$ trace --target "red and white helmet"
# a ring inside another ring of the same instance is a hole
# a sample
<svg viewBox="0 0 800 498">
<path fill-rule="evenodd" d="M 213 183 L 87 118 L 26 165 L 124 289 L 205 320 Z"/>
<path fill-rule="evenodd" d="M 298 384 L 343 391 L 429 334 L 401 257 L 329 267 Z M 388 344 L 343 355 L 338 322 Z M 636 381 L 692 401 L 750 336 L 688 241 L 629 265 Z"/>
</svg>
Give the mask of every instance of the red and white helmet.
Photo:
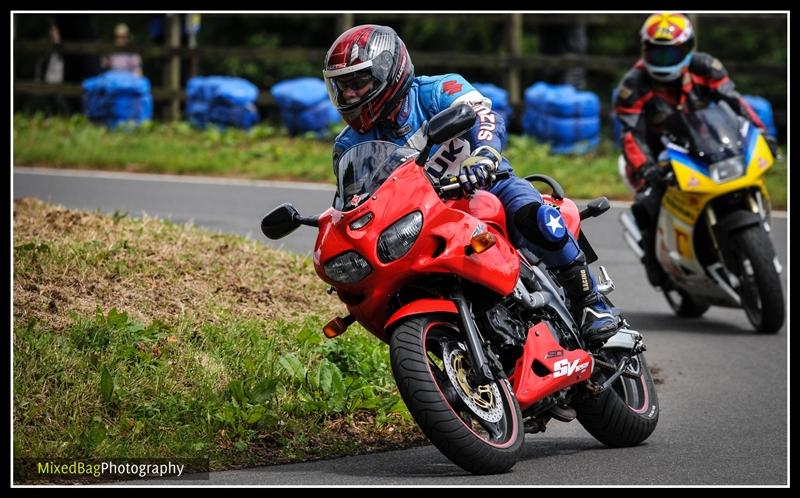
<svg viewBox="0 0 800 498">
<path fill-rule="evenodd" d="M 667 82 L 677 79 L 690 64 L 695 45 L 694 29 L 691 22 L 684 14 L 665 12 L 649 16 L 643 25 L 640 32 L 644 64 L 647 71 L 655 80 Z"/>
<path fill-rule="evenodd" d="M 349 125 L 359 133 L 364 133 L 372 128 L 377 121 L 388 117 L 390 113 L 398 107 L 410 88 L 414 77 L 414 71 L 409 54 L 403 42 L 393 29 L 385 26 L 371 25 L 362 25 L 351 28 L 340 35 L 327 52 L 323 74 L 331 101 Z"/>
</svg>

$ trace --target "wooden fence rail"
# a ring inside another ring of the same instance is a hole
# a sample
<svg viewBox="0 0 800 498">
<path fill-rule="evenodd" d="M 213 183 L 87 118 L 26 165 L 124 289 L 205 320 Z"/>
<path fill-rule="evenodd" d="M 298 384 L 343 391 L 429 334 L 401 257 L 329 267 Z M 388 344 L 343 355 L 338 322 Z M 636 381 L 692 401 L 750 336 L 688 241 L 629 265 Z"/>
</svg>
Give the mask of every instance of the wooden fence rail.
<svg viewBox="0 0 800 498">
<path fill-rule="evenodd" d="M 492 69 L 505 76 L 504 86 L 508 90 L 510 104 L 516 109 L 520 109 L 523 89 L 521 70 L 575 67 L 620 78 L 633 62 L 632 56 L 614 56 L 583 54 L 546 55 L 540 54 L 524 54 L 522 48 L 523 27 L 542 23 L 561 24 L 585 23 L 589 25 L 630 26 L 641 24 L 642 16 L 638 14 L 484 14 L 445 14 L 423 13 L 414 15 L 415 19 L 431 19 L 447 17 L 448 19 L 505 23 L 507 36 L 506 44 L 498 49 L 498 54 L 459 52 L 414 51 L 413 60 L 416 68 L 436 68 L 440 70 L 457 72 L 471 68 Z M 165 87 L 152 89 L 154 99 L 169 102 L 168 119 L 179 119 L 179 103 L 186 98 L 184 89 L 180 88 L 180 60 L 187 58 L 194 61 L 205 59 L 236 58 L 261 61 L 266 63 L 309 62 L 321 67 L 326 49 L 234 47 L 224 46 L 180 47 L 176 42 L 180 27 L 175 16 L 169 16 L 171 21 L 167 23 L 167 46 L 148 44 L 132 44 L 124 50 L 139 53 L 144 59 L 164 60 Z M 726 67 L 734 74 L 761 74 L 768 78 L 788 79 L 787 65 L 733 61 L 726 61 Z M 14 80 L 14 93 L 41 95 L 81 95 L 80 85 L 54 85 L 28 81 Z M 360 13 L 332 14 L 314 14 L 334 17 L 340 31 L 357 23 L 407 19 L 410 14 Z M 119 51 L 119 47 L 109 43 L 71 41 L 62 43 L 59 47 L 62 54 L 103 55 Z M 13 42 L 14 57 L 24 58 L 32 54 L 46 53 L 54 47 L 50 42 L 19 39 Z M 728 21 L 741 19 L 743 15 L 731 14 L 697 14 L 700 23 L 708 20 L 719 19 Z M 787 18 L 786 14 L 750 14 L 762 21 L 779 22 Z M 274 99 L 266 92 L 262 91 L 257 104 L 268 106 L 274 105 Z M 775 109 L 776 122 L 785 123 L 786 110 Z M 288 18 L 308 16 L 305 14 L 280 14 Z"/>
</svg>

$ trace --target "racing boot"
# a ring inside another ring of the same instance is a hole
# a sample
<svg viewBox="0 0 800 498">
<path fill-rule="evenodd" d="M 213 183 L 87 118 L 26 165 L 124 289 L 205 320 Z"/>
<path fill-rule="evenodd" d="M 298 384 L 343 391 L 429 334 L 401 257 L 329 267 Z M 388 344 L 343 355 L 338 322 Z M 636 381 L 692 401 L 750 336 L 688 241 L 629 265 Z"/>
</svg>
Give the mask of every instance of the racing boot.
<svg viewBox="0 0 800 498">
<path fill-rule="evenodd" d="M 658 212 L 658 197 L 652 193 L 652 188 L 647 191 L 636 195 L 635 201 L 631 208 L 632 213 L 640 231 L 641 237 L 639 244 L 644 253 L 641 260 L 645 268 L 648 280 L 652 286 L 657 287 L 663 285 L 666 275 L 655 256 L 655 218 Z"/>
<path fill-rule="evenodd" d="M 521 247 L 525 247 L 525 241 L 530 242 L 533 251 L 552 272 L 564 290 L 566 296 L 569 300 L 573 317 L 580 328 L 580 332 L 585 341 L 590 347 L 602 344 L 615 333 L 619 327 L 619 318 L 615 316 L 600 295 L 595 282 L 589 270 L 585 255 L 578 243 L 568 230 L 558 210 L 549 205 L 538 202 L 532 202 L 519 208 L 513 217 L 513 226 L 524 239 L 516 242 Z"/>
<path fill-rule="evenodd" d="M 574 262 L 563 268 L 554 271 L 556 278 L 563 287 L 566 297 L 570 300 L 572 314 L 580 328 L 581 335 L 585 343 L 592 349 L 601 345 L 617 332 L 620 326 L 620 320 L 606 304 L 600 295 L 593 277 L 586 262 L 584 254 L 582 250 Z"/>
<path fill-rule="evenodd" d="M 642 240 L 638 243 L 644 252 L 641 261 L 645 268 L 648 280 L 652 286 L 659 287 L 663 285 L 665 280 L 666 274 L 655 256 L 655 237 L 652 229 L 641 230 Z"/>
</svg>

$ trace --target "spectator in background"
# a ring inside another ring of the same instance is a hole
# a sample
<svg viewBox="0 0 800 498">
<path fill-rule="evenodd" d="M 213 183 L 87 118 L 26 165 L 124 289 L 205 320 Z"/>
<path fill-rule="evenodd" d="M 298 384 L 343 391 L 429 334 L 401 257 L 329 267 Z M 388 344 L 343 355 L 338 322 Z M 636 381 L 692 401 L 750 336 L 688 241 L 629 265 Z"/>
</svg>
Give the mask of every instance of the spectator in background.
<svg viewBox="0 0 800 498">
<path fill-rule="evenodd" d="M 54 23 L 61 40 L 65 43 L 70 42 L 96 42 L 97 40 L 91 19 L 91 15 L 83 14 L 55 14 Z M 80 84 L 87 78 L 95 76 L 100 72 L 99 56 L 91 54 L 64 53 L 63 58 L 63 83 L 70 84 Z M 81 96 L 72 96 L 64 98 L 68 113 L 81 112 L 83 105 Z"/>
<path fill-rule="evenodd" d="M 121 51 L 110 54 L 102 59 L 102 67 L 106 69 L 128 71 L 138 76 L 142 76 L 142 60 L 139 54 L 133 52 Z M 114 30 L 114 44 L 122 49 L 127 46 L 130 40 L 130 32 L 128 26 L 123 23 L 119 23 Z"/>
<path fill-rule="evenodd" d="M 50 38 L 52 45 L 48 51 L 39 60 L 36 65 L 35 72 L 35 79 L 50 84 L 62 84 L 64 81 L 64 58 L 62 54 L 62 47 L 60 31 L 57 25 L 53 23 L 50 28 Z M 47 100 L 48 111 L 66 114 L 70 111 L 68 105 L 63 95 L 58 94 L 49 96 Z"/>
<path fill-rule="evenodd" d="M 58 84 L 64 82 L 64 61 L 61 52 L 61 38 L 58 26 L 52 24 L 50 28 L 50 37 L 52 44 L 51 48 L 47 53 L 39 62 L 36 69 L 36 79 L 51 84 Z"/>
</svg>

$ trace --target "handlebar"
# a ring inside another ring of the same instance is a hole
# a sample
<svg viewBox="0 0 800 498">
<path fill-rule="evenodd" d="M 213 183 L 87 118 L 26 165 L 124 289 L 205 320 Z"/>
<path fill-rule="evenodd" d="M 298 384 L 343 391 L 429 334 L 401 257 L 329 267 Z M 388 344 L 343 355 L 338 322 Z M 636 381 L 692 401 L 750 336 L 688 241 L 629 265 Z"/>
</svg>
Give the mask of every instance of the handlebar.
<svg viewBox="0 0 800 498">
<path fill-rule="evenodd" d="M 440 179 L 438 188 L 441 196 L 447 199 L 454 199 L 459 197 L 463 194 L 462 187 L 459 180 L 458 175 L 445 175 Z M 498 171 L 492 174 L 492 182 L 506 179 L 510 177 L 510 173 L 507 169 L 502 171 Z"/>
<path fill-rule="evenodd" d="M 537 181 L 544 183 L 549 186 L 552 190 L 552 197 L 557 200 L 562 200 L 565 196 L 564 190 L 561 186 L 556 180 L 549 176 L 541 174 L 534 174 L 525 177 L 525 181 L 526 180 L 530 182 Z"/>
</svg>

